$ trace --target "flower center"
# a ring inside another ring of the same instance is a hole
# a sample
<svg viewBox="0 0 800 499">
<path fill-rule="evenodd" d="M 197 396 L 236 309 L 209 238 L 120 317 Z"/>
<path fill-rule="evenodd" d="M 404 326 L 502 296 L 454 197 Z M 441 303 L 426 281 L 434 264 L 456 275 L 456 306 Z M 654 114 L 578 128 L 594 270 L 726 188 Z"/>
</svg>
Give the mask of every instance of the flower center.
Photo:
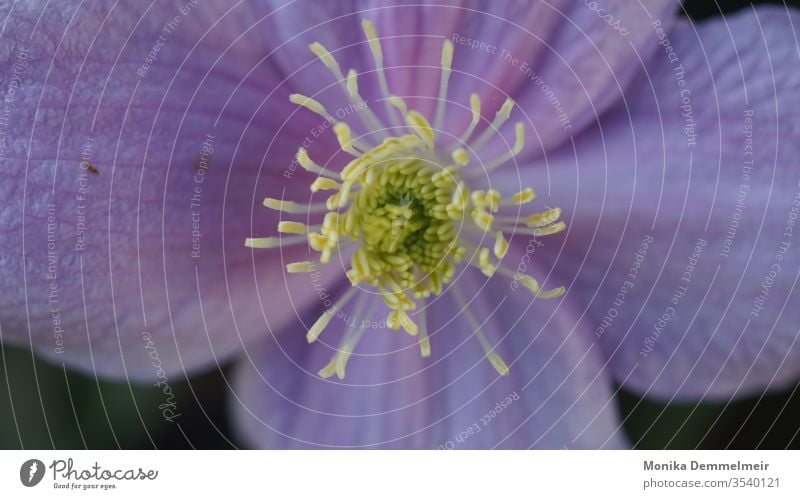
<svg viewBox="0 0 800 499">
<path fill-rule="evenodd" d="M 450 290 L 492 365 L 504 376 L 509 369 L 492 347 L 457 286 L 449 286 L 460 263 L 471 265 L 490 278 L 497 272 L 519 282 L 541 298 L 554 298 L 564 293 L 564 287 L 544 292 L 532 276 L 516 273 L 501 264 L 509 248 L 504 233 L 543 236 L 562 231 L 567 226 L 559 220 L 561 209 L 551 209 L 522 218 L 502 212 L 507 209 L 533 202 L 536 193 L 530 187 L 505 198 L 496 189 L 474 189 L 477 178 L 499 168 L 521 152 L 524 144 L 524 124 L 516 123 L 513 149 L 472 169 L 470 153 L 458 144 L 469 145 L 469 151 L 479 151 L 509 118 L 515 102 L 508 98 L 486 128 L 476 137 L 472 137 L 481 120 L 480 100 L 475 93 L 470 97 L 471 120 L 454 147 L 441 142 L 435 133 L 443 121 L 454 46 L 446 39 L 442 48 L 440 89 L 434 124 L 390 93 L 384 72 L 382 48 L 373 24 L 365 19 L 362 24 L 371 50 L 391 127 L 386 127 L 358 94 L 357 73 L 351 69 L 345 77 L 333 55 L 317 42 L 309 48 L 334 75 L 352 105 L 358 109 L 366 132 L 362 138 L 353 138 L 350 125 L 335 119 L 319 101 L 295 93 L 289 100 L 325 118 L 332 126 L 342 150 L 354 158 L 338 173 L 317 165 L 302 147 L 295 158 L 304 169 L 318 177 L 310 184 L 310 192 L 331 191 L 325 202 L 305 205 L 290 201 L 266 198 L 264 206 L 289 214 L 324 214 L 319 225 L 308 225 L 293 221 L 280 221 L 277 232 L 290 236 L 248 238 L 244 245 L 253 248 L 268 248 L 307 243 L 319 256 L 319 262 L 327 265 L 336 251 L 349 254 L 350 268 L 345 272 L 353 287 L 316 321 L 306 334 L 309 343 L 316 341 L 334 316 L 353 296 L 357 287 L 367 284 L 377 290 L 390 310 L 386 325 L 418 337 L 422 356 L 431 355 L 424 314 L 424 300 Z M 347 362 L 364 330 L 347 330 L 336 354 L 319 374 L 326 378 L 336 374 L 343 379 Z M 313 261 L 288 263 L 287 272 L 311 272 L 317 268 Z M 492 241 L 488 246 L 480 247 L 485 240 Z"/>
</svg>

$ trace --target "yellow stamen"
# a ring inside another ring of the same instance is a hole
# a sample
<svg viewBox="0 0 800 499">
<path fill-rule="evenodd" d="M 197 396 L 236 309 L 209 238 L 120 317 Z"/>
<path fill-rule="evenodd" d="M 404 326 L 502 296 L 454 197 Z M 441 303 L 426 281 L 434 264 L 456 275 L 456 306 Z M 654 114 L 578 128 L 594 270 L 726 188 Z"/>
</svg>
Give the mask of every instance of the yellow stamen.
<svg viewBox="0 0 800 499">
<path fill-rule="evenodd" d="M 355 149 L 351 130 L 349 126 L 342 122 L 340 122 L 335 125 L 333 129 L 342 150 L 352 155 L 357 157 L 362 154 Z"/>
<path fill-rule="evenodd" d="M 317 192 L 321 190 L 339 190 L 341 186 L 339 183 L 332 179 L 324 177 L 319 177 L 313 181 L 310 187 L 311 192 Z"/>
<path fill-rule="evenodd" d="M 469 164 L 469 156 L 465 149 L 461 148 L 457 148 L 452 152 L 451 156 L 455 164 L 461 166 L 465 166 Z"/>
<path fill-rule="evenodd" d="M 475 316 L 470 309 L 459 289 L 454 287 L 454 297 L 459 305 L 460 309 L 464 314 L 474 331 L 473 333 L 484 351 L 487 358 L 491 364 L 500 375 L 505 376 L 509 375 L 509 368 L 500 356 L 496 353 L 483 332 L 481 326 L 478 322 Z"/>
<path fill-rule="evenodd" d="M 375 64 L 376 72 L 382 94 L 385 100 L 391 95 L 386 78 L 384 67 L 383 54 L 381 44 L 373 22 L 365 18 L 362 22 L 362 27 L 367 39 Z M 391 111 L 391 107 L 386 100 L 387 112 L 393 125 L 398 126 L 399 124 L 395 116 Z"/>
<path fill-rule="evenodd" d="M 300 94 L 295 93 L 290 95 L 290 102 L 306 108 L 322 117 L 332 125 L 336 123 L 337 121 L 326 109 L 321 103 L 313 99 Z"/>
<path fill-rule="evenodd" d="M 544 227 L 538 228 L 533 229 L 533 235 L 540 237 L 555 234 L 562 231 L 566 229 L 566 224 L 562 221 L 558 222 L 558 223 Z"/>
<path fill-rule="evenodd" d="M 286 268 L 289 273 L 301 273 L 312 272 L 316 270 L 316 266 L 314 262 L 308 261 L 301 261 L 287 264 Z"/>
<path fill-rule="evenodd" d="M 519 205 L 529 203 L 535 199 L 535 191 L 530 188 L 526 188 L 521 191 L 513 195 L 510 202 L 514 205 Z"/>
<path fill-rule="evenodd" d="M 424 116 L 416 111 L 411 111 L 406 114 L 407 123 L 424 142 L 429 148 L 433 148 L 435 138 L 435 134 L 431 126 Z"/>
<path fill-rule="evenodd" d="M 470 97 L 471 121 L 467 128 L 458 141 L 461 143 L 466 143 L 469 139 L 480 120 L 481 116 L 481 102 L 478 94 L 473 93 Z"/>
<path fill-rule="evenodd" d="M 525 219 L 525 223 L 530 227 L 543 227 L 552 224 L 560 218 L 562 210 L 557 207 L 546 211 L 534 214 Z"/>
<path fill-rule="evenodd" d="M 478 208 L 474 208 L 471 214 L 473 220 L 478 227 L 485 231 L 491 230 L 492 224 L 495 218 L 490 214 Z"/>
<path fill-rule="evenodd" d="M 311 159 L 306 149 L 302 147 L 298 149 L 296 156 L 297 161 L 306 171 L 320 175 L 329 176 L 327 177 L 335 178 L 335 174 L 332 173 L 325 170 L 314 162 Z"/>
<path fill-rule="evenodd" d="M 318 42 L 315 42 L 309 45 L 310 49 L 331 72 L 333 72 L 339 81 L 344 80 L 344 77 L 338 63 L 334 57 L 323 45 Z"/>
<path fill-rule="evenodd" d="M 507 253 L 509 246 L 507 241 L 506 241 L 502 232 L 498 231 L 496 234 L 495 243 L 493 249 L 494 254 L 496 258 L 500 259 L 504 258 Z"/>
<path fill-rule="evenodd" d="M 449 78 L 450 78 L 454 49 L 453 43 L 449 40 L 445 39 L 442 49 L 441 60 L 441 72 L 439 94 L 436 113 L 434 121 L 434 125 L 437 130 L 441 129 L 444 116 Z"/>
<path fill-rule="evenodd" d="M 263 205 L 268 208 L 286 213 L 294 214 L 303 213 L 309 213 L 321 211 L 326 208 L 324 204 L 315 204 L 303 205 L 290 201 L 271 198 L 264 198 Z"/>
<path fill-rule="evenodd" d="M 312 326 L 308 331 L 306 337 L 308 343 L 312 343 L 316 341 L 339 310 L 348 302 L 355 292 L 356 288 L 350 288 L 343 296 L 336 301 L 330 309 L 325 311 Z"/>
<path fill-rule="evenodd" d="M 509 97 L 504 102 L 499 111 L 498 110 L 494 119 L 491 123 L 473 143 L 472 148 L 476 150 L 481 148 L 495 133 L 497 133 L 502 126 L 509 118 L 515 102 Z"/>
<path fill-rule="evenodd" d="M 246 238 L 244 243 L 245 247 L 257 249 L 266 249 L 277 248 L 306 241 L 305 238 L 296 238 L 288 237 L 284 238 L 270 237 L 262 237 L 258 238 Z"/>
<path fill-rule="evenodd" d="M 308 233 L 308 227 L 304 224 L 298 222 L 286 221 L 281 221 L 278 225 L 278 232 L 285 233 L 293 234 L 304 235 Z"/>
</svg>

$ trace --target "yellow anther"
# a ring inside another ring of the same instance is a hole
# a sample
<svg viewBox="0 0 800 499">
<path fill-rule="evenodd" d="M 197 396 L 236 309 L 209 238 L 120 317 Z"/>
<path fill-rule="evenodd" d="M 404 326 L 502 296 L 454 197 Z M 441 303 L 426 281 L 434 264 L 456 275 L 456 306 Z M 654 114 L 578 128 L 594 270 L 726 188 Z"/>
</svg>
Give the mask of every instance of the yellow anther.
<svg viewBox="0 0 800 499">
<path fill-rule="evenodd" d="M 336 362 L 337 358 L 335 357 L 324 367 L 318 371 L 318 375 L 323 379 L 327 379 L 336 374 Z"/>
<path fill-rule="evenodd" d="M 299 273 L 312 272 L 316 270 L 316 266 L 314 262 L 308 261 L 301 261 L 287 264 L 286 268 L 289 273 Z"/>
<path fill-rule="evenodd" d="M 467 152 L 464 148 L 457 148 L 452 152 L 451 156 L 455 164 L 461 166 L 465 166 L 469 164 L 469 156 Z"/>
<path fill-rule="evenodd" d="M 490 256 L 488 248 L 481 248 L 479 251 L 479 264 L 482 269 L 486 267 L 490 266 Z"/>
<path fill-rule="evenodd" d="M 459 142 L 464 143 L 468 141 L 480 120 L 481 116 L 481 102 L 478 94 L 472 93 L 470 96 L 471 119 L 470 123 L 459 139 Z"/>
<path fill-rule="evenodd" d="M 308 238 L 309 244 L 314 251 L 320 252 L 327 248 L 328 248 L 331 239 L 326 236 L 322 234 L 316 233 L 311 233 Z"/>
<path fill-rule="evenodd" d="M 297 222 L 287 221 L 281 221 L 278 225 L 278 232 L 292 234 L 304 235 L 308 233 L 308 228 L 305 224 Z"/>
<path fill-rule="evenodd" d="M 340 188 L 340 184 L 334 180 L 326 177 L 317 177 L 311 185 L 310 188 L 311 192 L 317 192 L 321 190 L 337 190 Z"/>
<path fill-rule="evenodd" d="M 330 231 L 334 231 L 337 229 L 339 222 L 339 214 L 335 212 L 330 212 L 325 215 L 322 226 L 323 231 L 329 232 Z"/>
<path fill-rule="evenodd" d="M 387 325 L 392 329 L 396 330 L 402 328 L 411 335 L 415 337 L 418 333 L 418 327 L 408 315 L 404 309 L 395 309 L 390 312 L 387 319 Z"/>
<path fill-rule="evenodd" d="M 316 172 L 321 171 L 321 168 L 313 162 L 310 158 L 306 149 L 301 147 L 296 154 L 296 158 L 299 164 L 306 170 L 310 172 Z"/>
<path fill-rule="evenodd" d="M 325 107 L 317 101 L 304 95 L 295 93 L 296 94 L 291 94 L 289 98 L 292 103 L 304 107 L 326 119 L 331 124 L 337 123 L 334 117 L 329 114 Z"/>
<path fill-rule="evenodd" d="M 330 322 L 334 314 L 332 311 L 325 311 L 317 320 L 308 331 L 306 337 L 308 343 L 312 343 L 316 341 L 327 326 Z"/>
<path fill-rule="evenodd" d="M 323 45 L 318 42 L 315 42 L 309 45 L 310 50 L 314 53 L 327 68 L 336 74 L 341 75 L 341 71 L 339 65 L 334 57 Z"/>
<path fill-rule="evenodd" d="M 481 114 L 481 103 L 479 95 L 473 92 L 470 96 L 471 122 L 472 127 L 476 126 L 480 120 Z"/>
<path fill-rule="evenodd" d="M 535 294 L 538 294 L 541 290 L 538 281 L 530 275 L 522 274 L 513 277 L 518 281 L 525 287 L 527 288 Z"/>
<path fill-rule="evenodd" d="M 407 106 L 403 99 L 399 97 L 395 96 L 390 96 L 387 101 L 393 106 L 400 110 L 403 115 L 407 114 L 408 110 Z"/>
<path fill-rule="evenodd" d="M 360 100 L 360 96 L 358 90 L 357 72 L 353 69 L 349 69 L 346 82 L 346 87 L 349 94 L 352 98 Z"/>
<path fill-rule="evenodd" d="M 509 368 L 499 355 L 492 351 L 487 354 L 487 357 L 489 361 L 498 373 L 503 376 L 509 376 Z"/>
<path fill-rule="evenodd" d="M 445 39 L 442 49 L 441 58 L 441 69 L 440 86 L 436 112 L 434 120 L 434 124 L 437 129 L 441 128 L 443 121 L 447 96 L 448 84 L 451 72 L 454 48 L 453 44 L 450 40 Z"/>
<path fill-rule="evenodd" d="M 538 228 L 533 229 L 533 235 L 540 237 L 555 234 L 561 232 L 566 229 L 566 224 L 562 221 L 558 222 L 558 223 L 544 227 Z"/>
<path fill-rule="evenodd" d="M 486 195 L 485 191 L 481 190 L 474 190 L 470 195 L 471 202 L 478 208 L 484 208 L 486 205 L 486 201 L 485 197 Z"/>
<path fill-rule="evenodd" d="M 431 351 L 430 341 L 429 337 L 420 338 L 419 343 L 421 355 L 424 358 L 430 357 Z"/>
<path fill-rule="evenodd" d="M 560 287 L 547 291 L 542 290 L 537 280 L 531 276 L 523 274 L 514 277 L 514 279 L 518 281 L 532 292 L 538 297 L 545 299 L 549 299 L 558 297 L 564 294 L 565 290 L 565 287 Z"/>
<path fill-rule="evenodd" d="M 489 189 L 486 193 L 484 197 L 484 201 L 491 211 L 495 212 L 499 211 L 502 199 L 500 192 L 494 189 Z"/>
<path fill-rule="evenodd" d="M 376 61 L 382 61 L 383 57 L 382 53 L 381 44 L 374 24 L 371 20 L 363 19 L 362 22 L 362 27 L 368 41 L 370 49 Z"/>
<path fill-rule="evenodd" d="M 504 102 L 500 109 L 497 113 L 497 117 L 502 117 L 503 121 L 508 120 L 515 104 L 514 100 L 509 97 Z"/>
<path fill-rule="evenodd" d="M 280 238 L 272 237 L 265 237 L 261 238 L 247 238 L 244 243 L 245 247 L 262 249 L 267 248 L 276 248 L 280 246 Z"/>
<path fill-rule="evenodd" d="M 318 206 L 314 205 L 303 205 L 290 201 L 271 198 L 264 198 L 263 205 L 268 208 L 286 213 L 306 213 L 318 209 Z"/>
<path fill-rule="evenodd" d="M 560 218 L 562 211 L 559 207 L 555 208 L 531 215 L 525 219 L 525 223 L 530 227 L 545 227 L 555 222 Z"/>
<path fill-rule="evenodd" d="M 454 52 L 454 45 L 449 39 L 445 39 L 443 43 L 441 57 L 441 65 L 442 69 L 449 71 L 451 69 Z"/>
<path fill-rule="evenodd" d="M 471 215 L 473 220 L 478 227 L 485 231 L 491 230 L 492 224 L 495 218 L 490 214 L 478 208 L 472 209 Z"/>
<path fill-rule="evenodd" d="M 507 98 L 501 107 L 497 112 L 494 119 L 491 123 L 472 144 L 473 149 L 479 149 L 496 133 L 497 133 L 502 126 L 509 118 L 512 110 L 514 106 L 514 102 L 511 98 Z"/>
<path fill-rule="evenodd" d="M 469 194 L 467 189 L 463 181 L 457 184 L 453 192 L 450 206 L 455 208 L 462 212 L 466 210 L 469 198 Z"/>
<path fill-rule="evenodd" d="M 512 204 L 517 205 L 524 204 L 530 202 L 535 199 L 535 191 L 530 188 L 526 188 L 521 191 L 513 195 L 511 199 Z"/>
<path fill-rule="evenodd" d="M 353 146 L 352 133 L 350 127 L 346 124 L 342 122 L 338 122 L 333 128 L 335 134 L 342 150 L 354 156 L 360 156 L 360 154 Z"/>
<path fill-rule="evenodd" d="M 518 156 L 524 147 L 525 139 L 525 130 L 524 123 L 518 122 L 515 126 L 515 144 L 512 150 L 513 155 Z"/>
<path fill-rule="evenodd" d="M 545 299 L 551 299 L 556 298 L 562 296 L 565 292 L 565 287 L 559 287 L 548 291 L 539 291 L 537 294 L 538 297 Z"/>
<path fill-rule="evenodd" d="M 429 148 L 433 147 L 435 136 L 433 129 L 425 117 L 417 111 L 411 111 L 406 114 L 407 123 L 424 142 Z"/>
<path fill-rule="evenodd" d="M 502 232 L 498 231 L 496 234 L 494 246 L 493 247 L 493 251 L 496 258 L 500 259 L 504 258 L 507 253 L 509 246 Z"/>
</svg>

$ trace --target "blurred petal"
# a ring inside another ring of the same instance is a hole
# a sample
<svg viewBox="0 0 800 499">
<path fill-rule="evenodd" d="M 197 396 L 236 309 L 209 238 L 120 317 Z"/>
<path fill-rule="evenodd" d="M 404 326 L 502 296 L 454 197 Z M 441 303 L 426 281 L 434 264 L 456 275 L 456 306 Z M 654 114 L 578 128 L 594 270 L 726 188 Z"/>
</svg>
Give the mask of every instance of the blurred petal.
<svg viewBox="0 0 800 499">
<path fill-rule="evenodd" d="M 334 318 L 319 343 L 307 345 L 302 327 L 281 335 L 240 364 L 234 377 L 233 424 L 246 444 L 261 448 L 354 447 L 413 448 L 554 448 L 571 447 L 588 448 L 625 446 L 598 346 L 592 346 L 589 331 L 556 301 L 532 301 L 526 290 L 510 291 L 508 280 L 497 278 L 481 289 L 478 282 L 463 278 L 457 283 L 465 297 L 476 297 L 469 307 L 481 320 L 488 319 L 483 330 L 510 367 L 510 376 L 502 377 L 492 368 L 459 307 L 448 294 L 434 303 L 428 311 L 432 356 L 423 360 L 415 339 L 402 332 L 389 331 L 381 323 L 386 313 L 377 313 L 349 362 L 345 379 L 322 380 L 315 374 L 332 356 L 344 331 L 354 327 L 344 322 L 353 311 L 351 307 L 344 318 Z"/>
<path fill-rule="evenodd" d="M 800 151 L 800 68 L 794 27 L 800 22 L 798 12 L 765 7 L 693 26 L 685 21 L 666 38 L 670 47 L 650 61 L 628 94 L 625 104 L 574 143 L 548 158 L 547 166 L 536 170 L 541 191 L 548 185 L 550 199 L 564 207 L 570 229 L 561 251 L 539 254 L 555 263 L 558 274 L 574 279 L 566 297 L 583 303 L 619 380 L 635 369 L 625 386 L 653 396 L 684 399 L 725 398 L 794 383 L 800 374 L 800 311 L 796 308 L 800 253 L 793 238 L 800 205 L 800 173 L 796 166 Z"/>
<path fill-rule="evenodd" d="M 280 251 L 256 253 L 242 246 L 246 236 L 273 234 L 277 215 L 261 206 L 264 195 L 280 196 L 283 185 L 275 191 L 278 180 L 290 174 L 290 158 L 310 128 L 318 123 L 305 115 L 286 121 L 295 108 L 287 103 L 287 90 L 279 86 L 269 60 L 249 59 L 258 43 L 262 57 L 269 52 L 257 32 L 247 30 L 260 19 L 246 6 L 234 9 L 181 2 L 162 2 L 138 6 L 96 2 L 76 9 L 61 5 L 32 2 L 3 9 L 8 17 L 2 37 L 5 66 L 1 80 L 10 118 L 3 126 L 1 191 L 5 205 L 1 216 L 4 229 L 0 320 L 3 341 L 30 346 L 43 356 L 104 375 L 149 379 L 206 366 L 240 349 L 243 342 L 285 322 L 314 297 L 300 292 L 291 303 L 281 282 L 283 272 Z M 306 182 L 286 184 L 287 198 L 306 190 Z M 256 282 L 272 283 L 267 296 L 257 294 Z"/>
</svg>

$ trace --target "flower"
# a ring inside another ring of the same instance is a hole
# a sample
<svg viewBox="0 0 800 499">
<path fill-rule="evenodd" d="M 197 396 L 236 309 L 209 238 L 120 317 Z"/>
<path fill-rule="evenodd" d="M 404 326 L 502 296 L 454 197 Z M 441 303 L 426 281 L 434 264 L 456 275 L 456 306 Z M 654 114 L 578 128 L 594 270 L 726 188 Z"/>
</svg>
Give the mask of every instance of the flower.
<svg viewBox="0 0 800 499">
<path fill-rule="evenodd" d="M 185 0 L 147 5 L 101 3 L 71 7 L 36 2 L 1 9 L 8 20 L 3 34 L 5 107 L 0 118 L 4 239 L 2 341 L 27 347 L 50 360 L 100 376 L 149 382 L 208 369 L 241 354 L 231 385 L 230 411 L 243 443 L 258 447 L 525 448 L 626 447 L 613 399 L 613 381 L 645 395 L 666 400 L 719 400 L 782 387 L 798 379 L 798 314 L 791 305 L 800 259 L 793 236 L 800 205 L 800 175 L 788 166 L 798 153 L 798 50 L 792 27 L 799 15 L 790 9 L 759 8 L 695 25 L 676 17 L 677 3 L 582 2 L 518 3 L 443 2 L 422 6 L 393 2 L 243 2 L 234 6 Z"/>
<path fill-rule="evenodd" d="M 340 83 L 353 109 L 359 109 L 367 131 L 361 138 L 353 138 L 351 128 L 343 121 L 338 121 L 322 104 L 307 96 L 292 94 L 289 100 L 321 116 L 336 134 L 341 150 L 354 158 L 337 174 L 315 163 L 303 146 L 297 151 L 296 162 L 315 177 L 309 188 L 313 194 L 322 190 L 335 191 L 324 203 L 304 204 L 285 199 L 265 198 L 264 205 L 272 210 L 309 217 L 325 213 L 322 223 L 312 226 L 296 221 L 279 221 L 277 232 L 297 235 L 285 239 L 278 237 L 247 238 L 244 245 L 253 248 L 309 246 L 319 254 L 320 264 L 329 264 L 335 251 L 350 250 L 350 267 L 346 274 L 352 287 L 317 319 L 306 335 L 309 344 L 315 342 L 335 316 L 343 317 L 345 305 L 352 299 L 360 283 L 367 283 L 377 291 L 389 312 L 384 322 L 389 329 L 404 329 L 419 340 L 422 357 L 430 357 L 430 340 L 427 333 L 424 299 L 442 296 L 455 276 L 458 263 L 467 262 L 490 278 L 498 271 L 514 280 L 513 285 L 523 284 L 538 298 L 557 298 L 565 292 L 563 286 L 545 292 L 534 277 L 514 271 L 491 258 L 504 259 L 510 246 L 503 231 L 540 238 L 565 230 L 560 208 L 551 208 L 520 219 L 519 214 L 498 215 L 502 208 L 518 208 L 536 199 L 534 189 L 527 187 L 504 200 L 501 193 L 493 188 L 469 190 L 470 176 L 487 175 L 521 153 L 525 138 L 524 123 L 516 123 L 514 148 L 479 166 L 479 170 L 466 174 L 470 161 L 510 117 L 514 102 L 507 97 L 493 120 L 478 137 L 472 137 L 481 118 L 481 102 L 478 93 L 470 96 L 471 119 L 455 144 L 443 144 L 436 132 L 444 121 L 454 44 L 446 38 L 442 45 L 440 86 L 437 98 L 435 129 L 421 112 L 409 109 L 401 97 L 390 95 L 384 69 L 381 43 L 373 23 L 365 19 L 362 24 L 374 58 L 384 102 L 395 107 L 409 131 L 404 132 L 400 121 L 390 108 L 387 113 L 395 127 L 386 127 L 359 94 L 356 70 L 351 69 L 346 78 L 334 56 L 317 41 L 309 46 Z M 374 311 L 367 312 L 359 310 L 331 361 L 318 373 L 326 379 L 335 373 L 343 380 L 347 362 L 367 328 L 363 323 L 370 321 Z M 489 361 L 501 375 L 508 375 L 508 366 L 494 350 L 456 284 L 449 288 L 472 328 Z M 288 273 L 317 273 L 317 264 L 307 260 L 286 264 Z M 376 300 L 368 294 L 360 299 L 366 303 Z"/>
</svg>

